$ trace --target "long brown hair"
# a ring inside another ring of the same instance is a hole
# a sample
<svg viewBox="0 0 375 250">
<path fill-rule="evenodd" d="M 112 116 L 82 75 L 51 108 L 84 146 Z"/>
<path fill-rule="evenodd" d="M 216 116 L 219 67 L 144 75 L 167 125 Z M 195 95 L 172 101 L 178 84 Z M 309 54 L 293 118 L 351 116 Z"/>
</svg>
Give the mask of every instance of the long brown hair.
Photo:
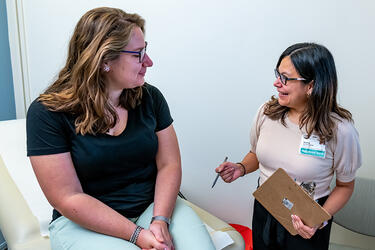
<svg viewBox="0 0 375 250">
<path fill-rule="evenodd" d="M 337 75 L 334 60 L 332 55 L 327 48 L 321 45 L 313 43 L 298 43 L 287 48 L 280 57 L 275 68 L 278 68 L 283 58 L 289 56 L 293 64 L 300 76 L 306 79 L 303 83 L 307 84 L 314 80 L 312 92 L 308 99 L 306 107 L 301 116 L 300 115 L 299 126 L 301 128 L 305 127 L 309 138 L 314 131 L 319 135 L 321 143 L 334 138 L 336 125 L 335 120 L 345 119 L 353 123 L 351 112 L 339 106 L 336 99 L 337 91 Z M 289 107 L 279 105 L 278 99 L 272 96 L 270 101 L 266 103 L 264 111 L 265 115 L 274 120 L 281 120 L 282 124 L 286 126 L 285 120 Z"/>
<path fill-rule="evenodd" d="M 144 21 L 138 14 L 129 14 L 119 9 L 103 7 L 90 10 L 84 14 L 76 25 L 75 30 L 70 41 L 66 64 L 60 72 L 56 81 L 51 85 L 47 89 L 44 93 L 39 96 L 39 101 L 46 106 L 49 110 L 61 112 L 67 112 L 75 116 L 76 133 L 87 134 L 105 133 L 116 124 L 117 118 L 115 110 L 108 102 L 108 95 L 104 81 L 102 69 L 103 63 L 114 60 L 120 55 L 120 51 L 127 45 L 130 39 L 133 27 L 140 27 L 144 33 Z M 139 104 L 142 97 L 142 87 L 138 87 L 133 89 L 125 89 L 120 96 L 119 105 L 127 109 L 133 109 Z"/>
</svg>

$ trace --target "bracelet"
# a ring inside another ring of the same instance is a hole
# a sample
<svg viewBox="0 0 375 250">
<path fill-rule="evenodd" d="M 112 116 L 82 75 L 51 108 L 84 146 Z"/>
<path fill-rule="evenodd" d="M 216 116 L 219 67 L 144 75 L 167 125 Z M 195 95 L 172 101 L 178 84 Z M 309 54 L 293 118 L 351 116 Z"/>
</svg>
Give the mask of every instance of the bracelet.
<svg viewBox="0 0 375 250">
<path fill-rule="evenodd" d="M 157 220 L 164 221 L 167 225 L 168 227 L 170 224 L 170 218 L 168 218 L 164 216 L 156 216 L 152 217 L 150 224 L 155 220 Z"/>
<path fill-rule="evenodd" d="M 238 164 L 243 168 L 243 175 L 242 175 L 243 177 L 246 173 L 246 169 L 244 165 L 245 164 L 243 164 L 240 162 L 235 163 Z"/>
<path fill-rule="evenodd" d="M 138 238 L 141 231 L 142 230 L 144 229 L 142 227 L 137 225 L 137 226 L 130 238 L 129 242 L 134 243 L 132 244 L 136 244 L 136 242 Z"/>
</svg>

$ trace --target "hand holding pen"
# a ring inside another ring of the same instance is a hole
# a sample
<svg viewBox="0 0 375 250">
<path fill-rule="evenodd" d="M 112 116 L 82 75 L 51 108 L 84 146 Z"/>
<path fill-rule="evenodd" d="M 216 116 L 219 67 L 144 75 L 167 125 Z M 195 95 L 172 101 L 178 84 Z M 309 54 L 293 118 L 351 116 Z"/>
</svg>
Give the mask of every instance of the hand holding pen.
<svg viewBox="0 0 375 250">
<path fill-rule="evenodd" d="M 224 162 L 218 166 L 215 170 L 218 174 L 217 178 L 220 175 L 223 180 L 228 183 L 230 183 L 237 179 L 239 177 L 243 176 L 244 174 L 244 169 L 240 164 L 236 163 L 228 162 L 226 157 Z M 217 181 L 213 182 L 216 183 L 216 182 Z M 212 188 L 214 185 L 213 183 L 213 185 Z"/>
<path fill-rule="evenodd" d="M 213 188 L 215 185 L 220 175 L 220 172 L 219 172 L 215 170 L 217 172 L 218 172 L 216 177 L 213 183 L 211 188 Z M 222 162 L 225 163 L 227 161 L 228 157 L 225 157 L 224 161 Z"/>
</svg>

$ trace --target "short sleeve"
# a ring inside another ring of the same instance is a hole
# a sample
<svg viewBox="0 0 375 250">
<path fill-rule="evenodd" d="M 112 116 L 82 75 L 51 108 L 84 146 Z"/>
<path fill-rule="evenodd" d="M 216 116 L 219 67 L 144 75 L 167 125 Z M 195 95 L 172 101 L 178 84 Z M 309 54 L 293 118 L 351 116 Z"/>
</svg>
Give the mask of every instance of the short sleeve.
<svg viewBox="0 0 375 250">
<path fill-rule="evenodd" d="M 149 92 L 152 98 L 153 102 L 153 107 L 155 115 L 156 121 L 157 122 L 155 132 L 160 131 L 166 128 L 172 124 L 173 120 L 170 113 L 169 107 L 166 100 L 160 91 L 160 90 L 153 86 L 149 84 L 146 84 L 146 88 Z"/>
<path fill-rule="evenodd" d="M 355 177 L 356 171 L 360 167 L 362 163 L 362 159 L 358 133 L 351 122 L 347 121 L 341 121 L 343 122 L 338 122 L 336 142 L 336 146 L 334 150 L 334 171 L 335 169 L 337 179 L 342 182 L 348 182 L 352 181 Z"/>
<path fill-rule="evenodd" d="M 253 120 L 252 127 L 251 126 L 250 136 L 251 152 L 255 153 L 258 139 L 259 138 L 260 130 L 261 125 L 265 118 L 264 111 L 265 104 L 263 104 L 263 105 L 259 107 L 256 115 Z"/>
<path fill-rule="evenodd" d="M 30 105 L 27 114 L 26 122 L 27 142 L 27 156 L 45 155 L 61 153 L 65 152 L 69 152 L 69 147 L 62 117 L 62 113 L 54 112 L 50 111 L 41 103 L 36 100 Z"/>
</svg>

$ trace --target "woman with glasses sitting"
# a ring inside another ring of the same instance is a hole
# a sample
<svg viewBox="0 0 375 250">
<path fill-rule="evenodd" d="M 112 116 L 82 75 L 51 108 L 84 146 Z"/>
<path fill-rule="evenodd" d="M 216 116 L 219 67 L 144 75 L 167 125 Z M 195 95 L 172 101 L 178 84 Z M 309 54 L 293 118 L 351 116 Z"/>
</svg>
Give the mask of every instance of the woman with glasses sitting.
<svg viewBox="0 0 375 250">
<path fill-rule="evenodd" d="M 157 88 L 144 82 L 146 70 L 154 64 L 146 52 L 147 44 L 144 39 L 144 21 L 138 14 L 129 14 L 119 9 L 111 8 L 96 8 L 83 15 L 76 27 L 70 42 L 67 60 L 56 81 L 30 105 L 27 116 L 27 148 L 31 163 L 40 185 L 48 200 L 54 208 L 52 221 L 49 228 L 52 249 L 92 250 L 99 249 L 188 249 L 214 249 L 211 239 L 204 225 L 190 207 L 180 200 L 176 198 L 180 187 L 181 177 L 181 164 L 178 144 L 167 102 Z"/>
<path fill-rule="evenodd" d="M 322 45 L 311 43 L 300 43 L 288 47 L 281 55 L 276 65 L 275 73 L 276 77 L 274 84 L 278 92 L 278 97 L 273 97 L 260 108 L 255 118 L 251 131 L 251 150 L 240 163 L 225 162 L 216 168 L 224 181 L 229 183 L 244 175 L 259 169 L 260 174 L 259 185 L 263 184 L 278 168 L 282 168 L 298 183 L 315 183 L 314 198 L 329 214 L 333 215 L 344 206 L 353 192 L 355 175 L 361 164 L 361 153 L 357 131 L 354 127 L 351 113 L 338 105 L 336 100 L 337 90 L 337 78 L 334 60 L 330 52 Z M 312 228 L 304 224 L 298 216 L 292 215 L 292 223 L 298 234 L 294 237 L 280 225 L 280 223 L 255 199 L 252 225 L 254 250 L 281 249 L 328 249 L 331 225 L 332 220 Z M 336 187 L 330 192 L 330 183 L 335 173 L 336 177 Z"/>
</svg>

